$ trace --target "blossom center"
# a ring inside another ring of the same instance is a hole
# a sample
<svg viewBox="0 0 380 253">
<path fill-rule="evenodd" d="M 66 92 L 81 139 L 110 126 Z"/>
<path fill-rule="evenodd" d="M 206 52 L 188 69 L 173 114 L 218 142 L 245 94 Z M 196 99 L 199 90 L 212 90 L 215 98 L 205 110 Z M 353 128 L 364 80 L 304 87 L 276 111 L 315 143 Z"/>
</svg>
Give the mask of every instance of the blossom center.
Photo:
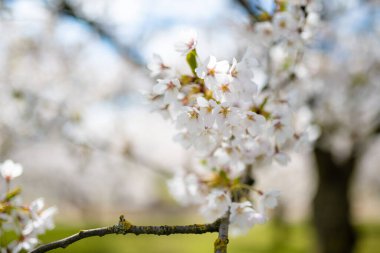
<svg viewBox="0 0 380 253">
<path fill-rule="evenodd" d="M 171 81 L 169 82 L 168 82 L 167 86 L 167 90 L 172 90 L 177 87 L 176 86 L 172 81 Z"/>
<path fill-rule="evenodd" d="M 279 26 L 280 28 L 285 29 L 287 26 L 287 24 L 285 20 L 281 20 L 283 21 L 280 21 Z"/>
<path fill-rule="evenodd" d="M 229 88 L 229 85 L 227 84 L 223 84 L 222 86 L 221 84 L 220 90 L 224 93 L 231 92 Z"/>
<path fill-rule="evenodd" d="M 213 76 L 215 76 L 216 71 L 215 70 L 213 67 L 212 69 L 208 69 L 208 75 Z"/>
<path fill-rule="evenodd" d="M 198 119 L 199 114 L 195 111 L 192 111 L 188 113 L 190 119 Z"/>
<path fill-rule="evenodd" d="M 221 114 L 225 117 L 227 117 L 230 112 L 230 108 L 228 107 L 221 107 L 221 109 L 219 113 L 220 114 Z"/>
</svg>

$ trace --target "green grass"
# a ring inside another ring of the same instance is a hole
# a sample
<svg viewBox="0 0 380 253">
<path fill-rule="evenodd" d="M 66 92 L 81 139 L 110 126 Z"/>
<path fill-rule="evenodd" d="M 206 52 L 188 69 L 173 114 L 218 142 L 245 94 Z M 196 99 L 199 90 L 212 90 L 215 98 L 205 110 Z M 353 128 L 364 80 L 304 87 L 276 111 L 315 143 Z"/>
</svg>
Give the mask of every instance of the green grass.
<svg viewBox="0 0 380 253">
<path fill-rule="evenodd" d="M 165 236 L 143 235 L 138 236 L 132 235 L 108 235 L 101 238 L 97 237 L 84 239 L 70 246 L 64 250 L 60 249 L 52 251 L 57 253 L 62 252 L 79 253 L 148 253 L 152 252 L 175 253 L 179 252 L 184 253 L 197 252 L 195 253 L 209 252 L 213 252 L 213 243 L 217 234 L 207 234 L 205 235 L 177 235 Z M 314 247 L 315 243 L 312 230 L 308 225 L 304 224 L 289 225 L 272 223 L 270 224 L 255 226 L 248 235 L 235 238 L 230 238 L 229 252 L 250 253 L 296 253 L 315 252 Z M 357 253 L 374 253 L 379 252 L 380 246 L 380 224 L 378 225 L 364 225 L 357 227 L 360 234 L 360 239 L 358 244 Z M 65 237 L 77 232 L 80 228 L 59 224 L 54 231 L 47 232 L 41 239 L 45 243 Z"/>
</svg>

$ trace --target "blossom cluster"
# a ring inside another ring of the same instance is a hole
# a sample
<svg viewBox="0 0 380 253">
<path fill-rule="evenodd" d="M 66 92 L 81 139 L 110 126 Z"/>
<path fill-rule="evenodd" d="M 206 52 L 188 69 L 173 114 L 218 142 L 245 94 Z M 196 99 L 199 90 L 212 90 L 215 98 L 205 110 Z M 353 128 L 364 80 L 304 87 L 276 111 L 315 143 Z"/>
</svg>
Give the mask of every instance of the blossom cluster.
<svg viewBox="0 0 380 253">
<path fill-rule="evenodd" d="M 336 21 L 323 23 L 324 30 L 333 32 L 324 33 L 320 40 L 329 43 L 329 49 L 309 51 L 304 57 L 305 65 L 309 73 L 308 84 L 302 86 L 303 96 L 308 98 L 311 102 L 310 107 L 313 112 L 314 120 L 324 130 L 320 143 L 326 150 L 330 150 L 334 155 L 336 159 L 345 160 L 352 154 L 356 145 L 362 145 L 370 140 L 371 136 L 379 132 L 380 98 L 380 49 L 380 29 L 376 30 L 376 26 L 366 26 L 358 25 L 366 22 L 358 17 L 352 18 L 352 12 L 358 11 L 356 6 L 344 15 L 335 17 Z M 363 16 L 380 24 L 380 18 L 372 15 L 372 9 L 364 5 L 359 7 Z M 340 20 L 349 20 L 352 24 L 356 24 L 358 28 L 347 31 L 347 25 Z"/>
<path fill-rule="evenodd" d="M 252 168 L 268 165 L 275 161 L 283 165 L 289 162 L 288 150 L 304 150 L 309 143 L 306 127 L 296 124 L 298 110 L 302 102 L 288 84 L 296 79 L 297 71 L 296 64 L 300 61 L 302 50 L 309 39 L 314 17 L 309 12 L 306 5 L 290 4 L 283 6 L 279 6 L 272 16 L 255 24 L 255 34 L 260 45 L 259 49 L 248 50 L 241 60 L 220 60 L 211 55 L 203 61 L 197 53 L 198 40 L 195 31 L 184 33 L 182 40 L 174 46 L 185 57 L 192 73 L 179 73 L 157 56 L 149 67 L 152 71 L 152 75 L 159 77 L 150 95 L 150 99 L 155 109 L 172 120 L 178 130 L 175 139 L 186 148 L 192 148 L 197 155 L 200 169 L 178 175 L 169 182 L 169 187 L 175 198 L 183 204 L 201 204 L 200 212 L 209 220 L 217 219 L 230 211 L 230 224 L 233 230 L 246 231 L 255 224 L 262 223 L 267 219 L 265 209 L 276 206 L 279 193 L 275 191 L 265 193 L 253 187 L 251 183 L 247 183 L 251 177 Z M 253 194 L 259 198 L 253 201 Z"/>
<path fill-rule="evenodd" d="M 17 187 L 13 188 L 11 184 L 13 179 L 21 175 L 23 170 L 22 166 L 10 160 L 8 160 L 1 164 L 0 165 L 0 173 L 1 175 L 0 182 L 0 236 L 2 239 L 0 242 L 1 253 L 5 253 L 10 252 L 14 253 L 28 251 L 34 248 L 38 242 L 38 235 L 45 233 L 45 231 L 54 228 L 53 216 L 56 212 L 56 208 L 52 207 L 44 209 L 44 200 L 40 198 L 33 201 L 29 204 L 24 204 L 20 196 L 21 189 Z"/>
</svg>

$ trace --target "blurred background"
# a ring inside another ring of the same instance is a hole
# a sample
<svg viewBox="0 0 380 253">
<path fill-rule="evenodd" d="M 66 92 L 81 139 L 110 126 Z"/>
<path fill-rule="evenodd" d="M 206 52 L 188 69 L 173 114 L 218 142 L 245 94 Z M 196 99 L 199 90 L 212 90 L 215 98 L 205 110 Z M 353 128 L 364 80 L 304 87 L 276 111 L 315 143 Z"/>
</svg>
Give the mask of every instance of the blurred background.
<svg viewBox="0 0 380 253">
<path fill-rule="evenodd" d="M 184 61 L 173 47 L 182 29 L 195 28 L 199 36 L 199 54 L 205 57 L 211 53 L 219 59 L 230 59 L 242 56 L 247 47 L 257 42 L 252 31 L 252 19 L 263 12 L 271 13 L 275 3 L 271 0 L 160 0 L 0 0 L 0 161 L 11 159 L 24 165 L 24 175 L 16 183 L 22 185 L 24 198 L 30 201 L 40 196 L 44 197 L 47 203 L 58 207 L 57 228 L 41 238 L 46 242 L 67 236 L 79 229 L 114 224 L 122 213 L 134 224 L 180 224 L 203 222 L 194 209 L 182 207 L 172 200 L 166 188 L 166 180 L 174 172 L 190 163 L 188 152 L 172 140 L 176 129 L 159 115 L 151 112 L 143 95 L 155 82 L 146 66 L 152 59 L 154 54 L 160 54 L 168 64 L 185 65 Z M 280 207 L 273 212 L 271 224 L 255 227 L 249 235 L 231 240 L 231 252 L 321 252 L 326 253 L 377 252 L 380 245 L 380 4 L 376 1 L 345 0 L 329 1 L 319 1 L 320 22 L 315 41 L 308 46 L 303 67 L 308 78 L 302 89 L 308 97 L 314 123 L 319 126 L 321 134 L 313 150 L 306 154 L 293 154 L 291 163 L 286 167 L 273 166 L 255 171 L 258 187 L 264 189 L 277 189 L 282 192 Z M 137 237 L 133 236 L 89 239 L 69 247 L 68 252 L 186 252 L 212 252 L 214 235 L 203 236 Z"/>
</svg>

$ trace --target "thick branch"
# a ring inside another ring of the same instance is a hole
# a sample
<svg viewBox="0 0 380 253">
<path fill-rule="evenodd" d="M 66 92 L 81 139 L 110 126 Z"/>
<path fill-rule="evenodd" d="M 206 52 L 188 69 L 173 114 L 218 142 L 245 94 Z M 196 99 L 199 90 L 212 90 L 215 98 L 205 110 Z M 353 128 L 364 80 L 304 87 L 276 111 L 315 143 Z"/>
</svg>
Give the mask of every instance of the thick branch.
<svg viewBox="0 0 380 253">
<path fill-rule="evenodd" d="M 199 224 L 179 226 L 169 226 L 165 225 L 161 226 L 135 226 L 126 221 L 123 216 L 121 216 L 118 224 L 113 226 L 93 229 L 83 230 L 78 233 L 63 239 L 43 245 L 31 251 L 30 253 L 41 253 L 50 251 L 54 249 L 61 248 L 65 248 L 70 245 L 82 239 L 89 237 L 97 236 L 101 237 L 105 235 L 112 234 L 133 234 L 137 235 L 144 234 L 165 235 L 178 234 L 202 234 L 210 232 L 217 232 L 221 233 L 220 230 L 221 224 L 224 218 L 217 220 L 213 223 L 207 224 Z M 228 222 L 227 224 L 227 237 L 228 235 Z"/>
</svg>

